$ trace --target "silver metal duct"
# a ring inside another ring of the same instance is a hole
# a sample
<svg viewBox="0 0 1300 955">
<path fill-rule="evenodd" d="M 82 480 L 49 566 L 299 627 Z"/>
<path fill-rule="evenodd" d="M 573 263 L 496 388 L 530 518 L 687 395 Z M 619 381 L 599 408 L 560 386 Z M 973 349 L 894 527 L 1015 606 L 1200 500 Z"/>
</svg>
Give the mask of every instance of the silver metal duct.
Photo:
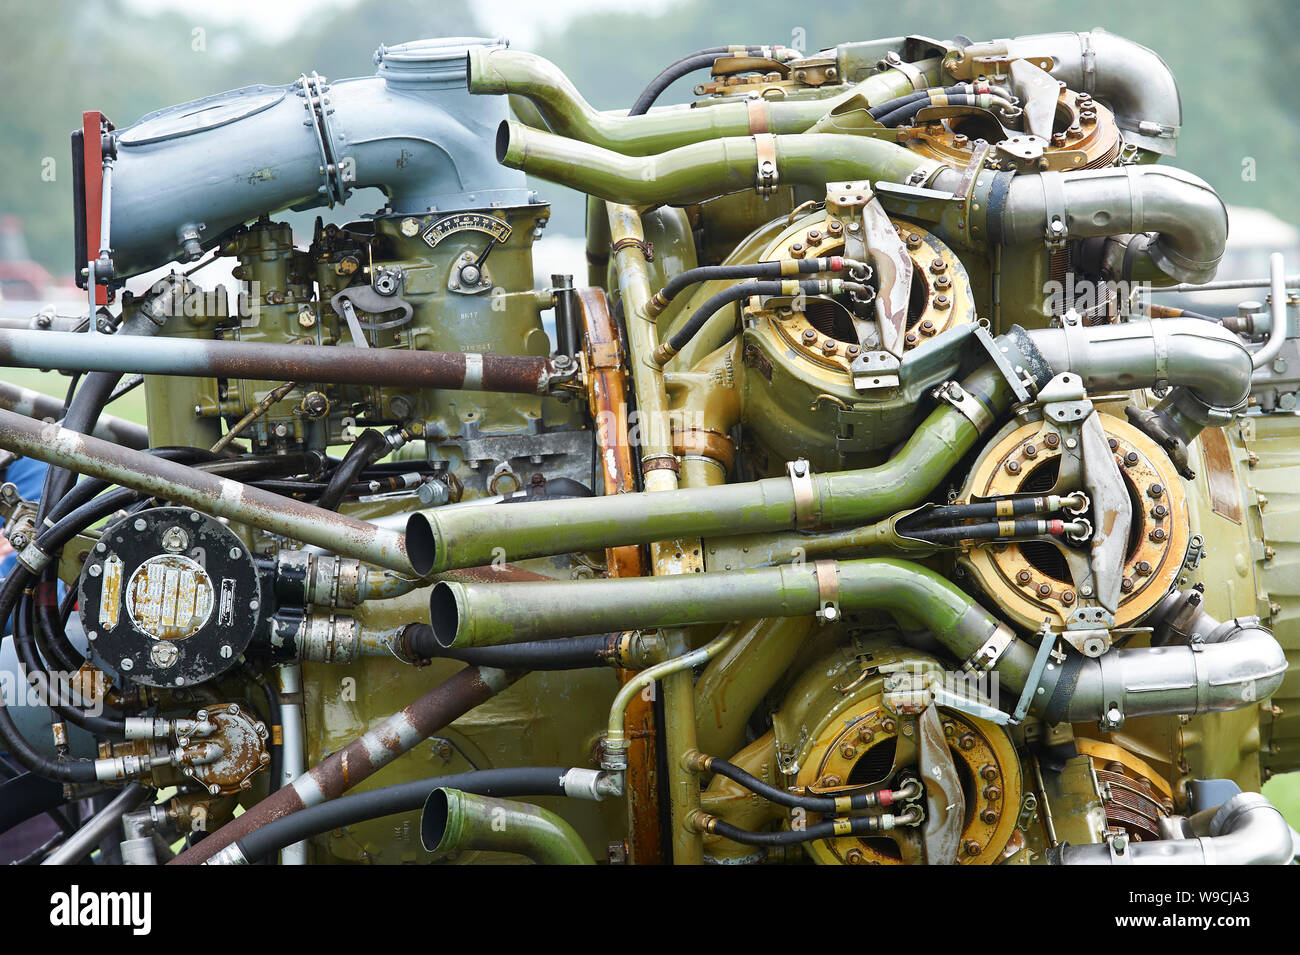
<svg viewBox="0 0 1300 955">
<path fill-rule="evenodd" d="M 1228 800 L 1211 815 L 1207 836 L 1178 839 L 1165 839 L 1123 845 L 1122 849 L 1105 844 L 1065 846 L 1053 852 L 1053 861 L 1067 865 L 1285 865 L 1291 863 L 1294 853 L 1291 829 L 1280 812 L 1260 793 L 1241 793 Z"/>
<path fill-rule="evenodd" d="M 313 73 L 285 86 L 252 86 L 157 111 L 117 133 L 117 157 L 112 175 L 111 222 L 116 275 L 127 278 L 176 259 L 194 259 L 228 230 L 266 213 L 341 204 L 355 188 L 378 187 L 385 192 L 391 212 L 411 214 L 527 203 L 529 195 L 523 174 L 499 166 L 493 153 L 495 129 L 509 114 L 504 97 L 471 97 L 466 87 L 466 58 L 469 48 L 502 46 L 502 41 L 449 37 L 381 48 L 376 54 L 377 75 L 328 83 Z"/>
</svg>

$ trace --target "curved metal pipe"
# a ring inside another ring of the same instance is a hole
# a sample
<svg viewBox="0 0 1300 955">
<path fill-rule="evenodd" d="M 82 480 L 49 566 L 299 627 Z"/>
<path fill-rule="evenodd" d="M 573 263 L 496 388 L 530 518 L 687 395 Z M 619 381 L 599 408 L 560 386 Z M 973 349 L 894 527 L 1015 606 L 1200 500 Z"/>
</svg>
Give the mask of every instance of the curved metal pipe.
<svg viewBox="0 0 1300 955">
<path fill-rule="evenodd" d="M 1081 376 L 1089 391 L 1122 390 L 1151 387 L 1162 382 L 1185 388 L 1208 409 L 1234 409 L 1249 396 L 1253 366 L 1250 353 L 1238 337 L 1218 324 L 1184 318 L 1134 321 L 1116 325 L 1031 330 L 1026 333 L 1054 372 L 1070 371 Z"/>
<path fill-rule="evenodd" d="M 1168 276 L 1172 281 L 1202 283 L 1212 279 L 1225 250 L 1228 232 L 1228 215 L 1224 203 L 1210 186 L 1194 175 L 1170 166 L 1126 166 L 1014 176 L 1006 190 L 1004 203 L 997 200 L 995 185 L 986 186 L 989 194 L 988 227 L 992 238 L 1005 244 L 1039 242 L 1053 234 L 1074 239 L 1105 238 L 1105 242 L 1089 246 L 1084 256 L 1117 279 L 1127 281 Z M 1155 232 L 1155 238 L 1135 234 Z"/>
<path fill-rule="evenodd" d="M 1292 860 L 1294 850 L 1291 830 L 1284 817 L 1262 794 L 1250 792 L 1233 796 L 1215 812 L 1209 826 L 1209 834 L 1198 838 L 1167 839 L 1129 844 L 1120 852 L 1104 844 L 1064 846 L 1048 851 L 1052 863 L 1066 865 L 1106 865 L 1126 862 L 1135 865 L 1288 865 Z"/>
<path fill-rule="evenodd" d="M 442 853 L 464 849 L 476 849 L 521 854 L 539 864 L 562 865 L 595 865 L 594 860 L 577 832 L 555 813 L 527 803 L 470 794 L 455 789 L 439 788 L 431 793 L 422 813 L 421 824 L 421 841 L 427 851 Z"/>
<path fill-rule="evenodd" d="M 508 120 L 498 128 L 496 156 L 503 165 L 617 203 L 641 205 L 687 204 L 754 187 L 758 181 L 759 160 L 757 139 L 744 133 L 696 142 L 646 156 L 627 155 L 573 138 L 543 132 Z M 927 180 L 946 166 L 889 141 L 841 134 L 775 135 L 776 170 L 781 183 L 823 186 L 828 182 L 867 178 L 901 183 L 915 172 Z"/>
<path fill-rule="evenodd" d="M 468 51 L 468 85 L 471 93 L 521 96 L 532 102 L 548 127 L 557 134 L 630 156 L 642 156 L 706 140 L 747 135 L 758 130 L 778 134 L 804 132 L 833 106 L 856 95 L 875 105 L 938 82 L 939 59 L 927 59 L 911 65 L 908 71 L 891 68 L 873 76 L 835 96 L 788 102 L 761 100 L 715 104 L 696 108 L 659 108 L 639 117 L 597 110 L 584 99 L 563 71 L 547 59 L 528 52 L 477 46 Z M 909 77 L 918 76 L 919 86 Z"/>
<path fill-rule="evenodd" d="M 1073 90 L 1093 94 L 1108 105 L 1129 142 L 1161 155 L 1174 156 L 1182 118 L 1179 91 L 1171 69 L 1159 55 L 1145 46 L 1099 28 L 1086 33 L 1066 32 L 1029 35 L 974 44 L 961 51 L 957 60 L 996 54 L 1039 61 L 1045 56 L 1052 59 L 1046 70 Z"/>
<path fill-rule="evenodd" d="M 1287 299 L 1284 258 L 1281 253 L 1275 252 L 1270 255 L 1270 289 L 1271 323 L 1269 337 L 1265 345 L 1253 354 L 1253 368 L 1260 368 L 1272 362 L 1278 355 L 1286 339 L 1288 330 Z"/>
</svg>

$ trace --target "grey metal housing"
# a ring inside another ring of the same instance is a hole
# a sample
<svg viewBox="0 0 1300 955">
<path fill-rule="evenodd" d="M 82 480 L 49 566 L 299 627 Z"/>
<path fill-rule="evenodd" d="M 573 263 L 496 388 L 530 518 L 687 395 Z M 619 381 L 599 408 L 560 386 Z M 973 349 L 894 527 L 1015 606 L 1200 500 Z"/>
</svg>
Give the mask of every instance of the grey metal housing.
<svg viewBox="0 0 1300 955">
<path fill-rule="evenodd" d="M 504 97 L 471 97 L 466 88 L 466 54 L 470 47 L 501 45 L 501 41 L 467 38 L 414 41 L 376 51 L 377 75 L 328 83 L 312 74 L 286 86 L 251 86 L 154 112 L 117 133 L 118 155 L 112 177 L 113 257 L 118 277 L 130 277 L 177 259 L 192 259 L 226 232 L 254 218 L 288 208 L 305 209 L 342 202 L 353 189 L 378 186 L 386 195 L 390 212 L 411 214 L 526 204 L 530 197 L 523 174 L 498 165 L 493 152 L 494 131 L 509 111 Z"/>
</svg>

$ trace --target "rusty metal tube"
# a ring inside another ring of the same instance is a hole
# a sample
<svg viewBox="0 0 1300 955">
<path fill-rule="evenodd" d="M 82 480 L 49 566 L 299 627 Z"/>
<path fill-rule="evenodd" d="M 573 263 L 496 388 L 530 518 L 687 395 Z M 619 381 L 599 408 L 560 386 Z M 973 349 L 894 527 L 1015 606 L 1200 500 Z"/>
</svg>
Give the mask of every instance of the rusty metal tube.
<svg viewBox="0 0 1300 955">
<path fill-rule="evenodd" d="M 54 423 L 46 424 L 0 409 L 0 448 L 120 485 L 185 506 L 322 547 L 347 557 L 354 557 L 409 576 L 416 576 L 407 556 L 404 534 L 319 508 L 312 505 L 69 430 Z"/>
<path fill-rule="evenodd" d="M 263 824 L 339 796 L 433 734 L 512 684 L 522 674 L 483 667 L 466 667 L 373 728 L 180 855 L 169 864 L 191 865 L 204 864 L 211 858 L 214 864 L 239 864 L 246 861 L 234 843 Z"/>
<path fill-rule="evenodd" d="M 533 394 L 546 394 L 551 378 L 559 373 L 550 358 L 508 355 L 204 340 L 163 337 L 149 339 L 73 333 L 0 329 L 0 367 L 58 368 L 189 377 L 229 377 L 264 380 L 346 384 L 379 384 L 423 388 Z"/>
<path fill-rule="evenodd" d="M 63 416 L 63 401 L 37 391 L 0 381 L 0 410 L 10 411 L 40 420 L 60 420 Z M 141 450 L 149 446 L 147 429 L 143 426 L 108 414 L 100 414 L 91 433 L 96 437 L 134 449 Z"/>
</svg>

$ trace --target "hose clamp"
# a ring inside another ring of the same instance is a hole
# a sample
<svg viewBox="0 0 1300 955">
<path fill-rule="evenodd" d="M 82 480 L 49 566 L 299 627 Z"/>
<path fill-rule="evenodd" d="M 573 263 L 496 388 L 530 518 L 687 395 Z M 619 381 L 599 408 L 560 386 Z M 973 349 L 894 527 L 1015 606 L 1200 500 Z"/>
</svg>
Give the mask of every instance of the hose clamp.
<svg viewBox="0 0 1300 955">
<path fill-rule="evenodd" d="M 819 560 L 813 563 L 813 572 L 817 582 L 819 608 L 815 616 L 820 623 L 825 624 L 835 623 L 840 619 L 838 562 L 831 560 Z"/>
<path fill-rule="evenodd" d="M 756 152 L 756 173 L 755 188 L 758 195 L 766 198 L 775 194 L 779 181 L 775 137 L 769 133 L 760 133 L 753 136 Z"/>
<path fill-rule="evenodd" d="M 764 134 L 769 132 L 768 110 L 766 101 L 760 98 L 746 100 L 748 115 L 748 127 L 751 135 Z"/>
<path fill-rule="evenodd" d="M 27 544 L 15 557 L 15 560 L 33 574 L 40 574 L 52 559 L 51 555 L 37 546 L 36 541 Z"/>
<path fill-rule="evenodd" d="M 1045 216 L 1044 237 L 1047 248 L 1054 251 L 1064 249 L 1069 236 L 1065 191 L 1065 181 L 1062 173 L 1054 171 L 1045 171 L 1038 174 L 1043 189 Z"/>
<path fill-rule="evenodd" d="M 973 653 L 962 665 L 963 672 L 979 674 L 988 672 L 995 667 L 1015 640 L 1015 633 L 1005 624 L 999 623 L 989 635 L 981 647 Z"/>
<path fill-rule="evenodd" d="M 1161 323 L 1156 321 L 1151 321 L 1147 323 L 1150 329 L 1153 348 L 1154 370 L 1154 389 L 1161 390 L 1168 388 L 1169 384 L 1168 366 L 1169 362 L 1169 350 L 1168 333 Z"/>
<path fill-rule="evenodd" d="M 626 236 L 615 241 L 612 245 L 612 250 L 615 255 L 623 249 L 632 248 L 638 249 L 644 257 L 646 262 L 654 262 L 654 246 L 650 241 L 630 236 Z"/>
<path fill-rule="evenodd" d="M 671 454 L 656 454 L 643 457 L 641 465 L 643 475 L 655 470 L 671 470 L 676 474 L 680 474 L 680 464 L 676 456 Z"/>
<path fill-rule="evenodd" d="M 977 398 L 954 380 L 948 380 L 934 390 L 931 395 L 938 400 L 948 403 L 970 421 L 979 433 L 983 433 L 991 427 L 994 422 L 993 416 Z"/>
<path fill-rule="evenodd" d="M 796 529 L 803 529 L 813 526 L 817 520 L 817 495 L 809 462 L 801 458 L 787 463 L 786 468 L 791 481 L 795 522 Z"/>
<path fill-rule="evenodd" d="M 888 66 L 904 75 L 912 85 L 914 91 L 928 89 L 929 83 L 924 71 L 900 58 L 896 61 L 888 60 Z"/>
</svg>

